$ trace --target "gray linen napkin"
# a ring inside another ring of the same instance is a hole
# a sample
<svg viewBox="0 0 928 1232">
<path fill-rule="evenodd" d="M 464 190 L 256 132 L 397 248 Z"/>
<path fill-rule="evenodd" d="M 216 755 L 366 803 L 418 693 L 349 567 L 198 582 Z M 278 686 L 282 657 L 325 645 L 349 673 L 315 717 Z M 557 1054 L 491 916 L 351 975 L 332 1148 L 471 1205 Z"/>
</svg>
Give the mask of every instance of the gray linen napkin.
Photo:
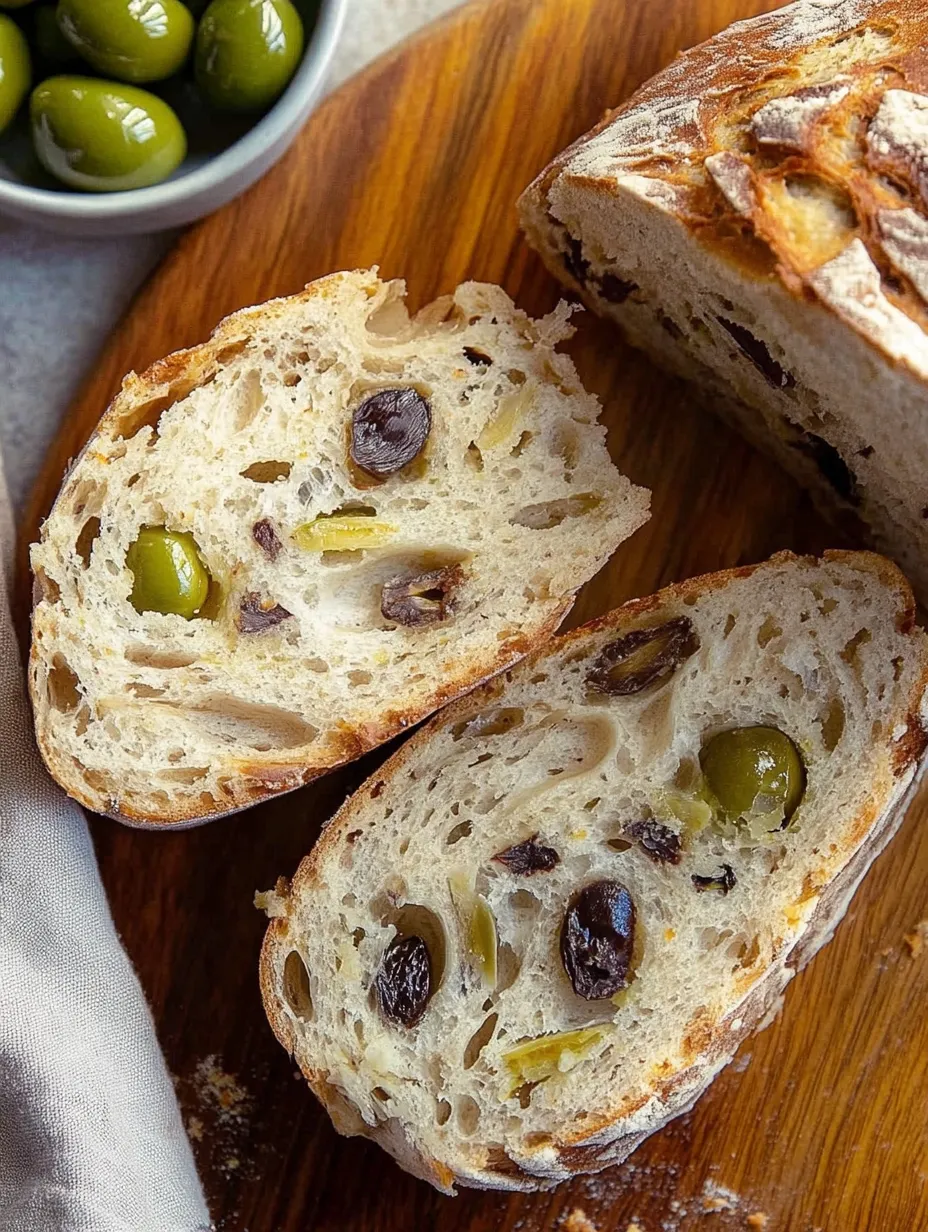
<svg viewBox="0 0 928 1232">
<path fill-rule="evenodd" d="M 12 629 L 9 602 L 13 557 L 13 529 L 6 489 L 0 469 L 0 971 L 0 1232 L 200 1232 L 211 1224 L 173 1090 L 140 986 L 114 930 L 84 816 L 49 779 L 34 745 L 18 647 Z"/>
</svg>

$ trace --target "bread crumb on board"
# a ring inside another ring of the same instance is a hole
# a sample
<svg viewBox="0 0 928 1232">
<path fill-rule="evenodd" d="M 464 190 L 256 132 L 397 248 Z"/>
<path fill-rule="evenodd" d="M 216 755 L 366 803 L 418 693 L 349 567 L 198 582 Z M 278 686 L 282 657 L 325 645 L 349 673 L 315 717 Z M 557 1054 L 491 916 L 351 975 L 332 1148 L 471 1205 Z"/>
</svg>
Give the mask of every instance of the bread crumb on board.
<svg viewBox="0 0 928 1232">
<path fill-rule="evenodd" d="M 769 1216 L 765 1213 L 760 1211 L 756 1211 L 747 1216 L 747 1226 L 756 1232 L 762 1232 L 769 1227 Z"/>
<path fill-rule="evenodd" d="M 732 1191 L 707 1180 L 703 1188 L 701 1200 L 703 1213 L 712 1213 L 726 1211 L 737 1211 L 740 1205 L 740 1197 Z"/>
<path fill-rule="evenodd" d="M 255 891 L 253 902 L 256 909 L 264 912 L 269 919 L 282 918 L 287 915 L 287 906 L 290 887 L 289 882 L 285 877 L 279 877 L 273 889 L 265 891 Z"/>
<path fill-rule="evenodd" d="M 564 1224 L 565 1232 L 598 1232 L 597 1228 L 587 1216 L 582 1208 L 577 1207 L 570 1211 Z"/>
<path fill-rule="evenodd" d="M 909 956 L 914 959 L 920 956 L 928 939 L 928 920 L 921 920 L 913 931 L 904 935 L 903 940 L 909 952 Z"/>
<path fill-rule="evenodd" d="M 198 1096 L 206 1104 L 212 1105 L 221 1124 L 243 1120 L 249 1099 L 248 1093 L 232 1074 L 228 1073 L 222 1068 L 216 1055 L 212 1054 L 199 1063 L 195 1071 L 194 1082 Z"/>
</svg>

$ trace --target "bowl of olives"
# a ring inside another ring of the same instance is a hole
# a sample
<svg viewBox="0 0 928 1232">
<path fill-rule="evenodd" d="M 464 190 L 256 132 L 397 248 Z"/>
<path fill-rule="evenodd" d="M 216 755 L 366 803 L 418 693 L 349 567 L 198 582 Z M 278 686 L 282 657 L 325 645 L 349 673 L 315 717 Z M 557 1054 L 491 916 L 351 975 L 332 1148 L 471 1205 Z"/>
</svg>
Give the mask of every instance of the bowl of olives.
<svg viewBox="0 0 928 1232">
<path fill-rule="evenodd" d="M 348 0 L 0 0 L 0 213 L 73 235 L 106 236 L 168 229 L 193 221 L 232 199 L 262 175 L 285 151 L 318 99 L 339 33 Z"/>
</svg>

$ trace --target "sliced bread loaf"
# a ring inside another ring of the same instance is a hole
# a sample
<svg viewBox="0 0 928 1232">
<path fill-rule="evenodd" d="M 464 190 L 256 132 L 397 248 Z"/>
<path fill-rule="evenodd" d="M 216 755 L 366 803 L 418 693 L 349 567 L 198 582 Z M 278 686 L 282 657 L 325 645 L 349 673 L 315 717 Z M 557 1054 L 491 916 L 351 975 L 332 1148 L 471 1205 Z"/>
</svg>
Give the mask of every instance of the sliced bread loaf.
<svg viewBox="0 0 928 1232">
<path fill-rule="evenodd" d="M 621 476 L 610 461 L 595 399 L 583 391 L 571 361 L 554 349 L 570 332 L 567 307 L 533 322 L 497 287 L 470 283 L 409 319 L 400 282 L 382 283 L 372 271 L 326 277 L 299 295 L 235 314 L 220 325 L 210 341 L 129 376 L 67 480 L 31 554 L 36 581 L 30 684 L 39 745 L 52 774 L 89 808 L 143 824 L 170 824 L 215 816 L 294 787 L 386 740 L 477 682 L 513 663 L 558 627 L 578 588 L 647 517 L 648 494 Z"/>
<path fill-rule="evenodd" d="M 545 170 L 522 198 L 522 217 L 527 234 L 553 272 L 660 363 L 702 386 L 708 404 L 784 464 L 815 493 L 823 509 L 857 531 L 862 523 L 874 545 L 896 558 L 923 601 L 928 601 L 928 180 L 928 7 L 913 0 L 804 0 L 736 25 L 677 59 Z"/>
<path fill-rule="evenodd" d="M 783 554 L 762 565 L 695 579 L 633 603 L 565 636 L 440 714 L 378 771 L 336 815 L 291 882 L 259 898 L 272 917 L 261 958 L 261 984 L 270 1023 L 341 1131 L 378 1140 L 404 1167 L 447 1192 L 456 1184 L 527 1190 L 620 1161 L 648 1135 L 690 1106 L 763 1018 L 798 968 L 829 939 L 866 870 L 896 829 L 926 746 L 928 639 L 913 624 L 912 592 L 894 566 L 874 555 L 833 553 L 818 561 Z"/>
</svg>

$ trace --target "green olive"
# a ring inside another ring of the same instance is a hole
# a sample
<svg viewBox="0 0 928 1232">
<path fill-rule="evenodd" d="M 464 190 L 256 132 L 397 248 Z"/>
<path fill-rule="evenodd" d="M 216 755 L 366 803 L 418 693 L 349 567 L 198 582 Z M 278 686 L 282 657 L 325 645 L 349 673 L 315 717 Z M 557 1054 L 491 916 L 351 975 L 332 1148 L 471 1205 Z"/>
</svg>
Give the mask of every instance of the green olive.
<svg viewBox="0 0 928 1232">
<path fill-rule="evenodd" d="M 235 111 L 252 111 L 266 108 L 281 94 L 293 76 L 301 58 L 304 40 L 302 20 L 290 0 L 212 0 L 200 22 L 197 34 L 195 68 L 197 82 L 205 98 L 217 108 Z"/>
<path fill-rule="evenodd" d="M 162 527 L 148 527 L 141 530 L 137 539 L 128 549 L 126 563 L 135 578 L 129 600 L 137 611 L 179 615 L 189 620 L 200 612 L 206 602 L 210 584 L 210 576 L 200 557 L 196 542 L 190 534 L 169 531 Z"/>
<path fill-rule="evenodd" d="M 84 77 L 62 76 L 46 79 L 32 93 L 30 107 L 34 147 L 41 163 L 53 175 L 71 188 L 101 192 L 143 188 L 164 180 L 179 166 L 186 154 L 186 137 L 177 116 L 165 102 L 148 92 L 133 87 Z"/>
<path fill-rule="evenodd" d="M 21 30 L 10 17 L 0 14 L 0 131 L 4 130 L 12 120 L 29 90 L 31 82 L 31 63 L 28 45 Z"/>
<path fill-rule="evenodd" d="M 61 65 L 80 61 L 80 55 L 70 42 L 65 37 L 58 23 L 56 6 L 51 4 L 42 4 L 34 12 L 34 39 L 36 50 L 45 62 L 51 65 Z"/>
<path fill-rule="evenodd" d="M 170 76 L 183 67 L 194 38 L 194 21 L 190 10 L 179 0 L 59 0 L 58 19 L 63 34 L 86 61 L 99 71 L 117 79 L 133 83 L 158 81 Z"/>
<path fill-rule="evenodd" d="M 730 820 L 768 814 L 777 814 L 776 826 L 789 820 L 799 805 L 805 789 L 805 772 L 799 752 L 793 742 L 778 729 L 766 726 L 752 726 L 724 731 L 711 738 L 700 751 L 700 762 L 709 788 Z"/>
</svg>

